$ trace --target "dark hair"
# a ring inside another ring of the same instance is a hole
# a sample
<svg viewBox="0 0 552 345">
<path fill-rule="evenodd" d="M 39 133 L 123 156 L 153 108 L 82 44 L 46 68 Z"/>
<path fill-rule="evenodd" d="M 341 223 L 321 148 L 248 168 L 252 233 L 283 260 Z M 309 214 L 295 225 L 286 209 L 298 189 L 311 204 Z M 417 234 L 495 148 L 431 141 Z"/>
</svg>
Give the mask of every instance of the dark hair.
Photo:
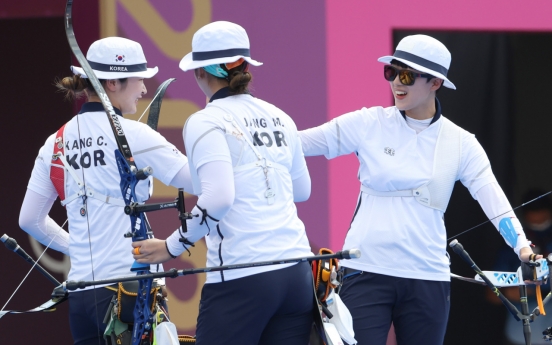
<svg viewBox="0 0 552 345">
<path fill-rule="evenodd" d="M 416 69 L 402 62 L 395 59 L 393 59 L 390 63 L 390 64 L 398 66 L 402 68 L 409 68 Z M 444 83 L 444 81 L 443 82 L 440 86 L 436 91 L 437 92 L 440 90 Z M 430 80 L 428 77 L 427 82 L 428 84 L 432 78 Z M 433 76 L 435 77 L 433 78 L 439 78 L 437 77 Z"/>
<path fill-rule="evenodd" d="M 249 84 L 252 80 L 252 74 L 248 70 L 248 63 L 249 62 L 245 61 L 241 64 L 233 68 L 229 69 L 226 68 L 225 64 L 221 64 L 221 66 L 228 74 L 227 80 L 229 84 L 229 90 L 230 95 L 246 94 L 250 94 Z"/>
<path fill-rule="evenodd" d="M 79 99 L 86 95 L 96 95 L 95 91 L 88 79 L 89 78 L 84 78 L 79 75 L 72 75 L 74 76 L 65 77 L 59 81 L 59 79 L 54 82 L 59 92 L 65 93 L 65 98 L 69 100 L 74 100 Z M 126 87 L 126 83 L 129 78 L 122 78 L 118 79 L 123 86 Z M 99 79 L 100 83 L 105 87 L 106 79 Z"/>
<path fill-rule="evenodd" d="M 64 93 L 67 100 L 74 100 L 79 99 L 86 95 L 85 90 L 94 92 L 88 81 L 87 78 L 83 78 L 79 75 L 72 75 L 74 76 L 65 77 L 61 80 L 57 79 L 55 82 L 55 86 L 57 87 L 58 91 Z M 87 90 L 91 88 L 92 90 Z"/>
<path fill-rule="evenodd" d="M 390 64 L 398 66 L 402 68 L 411 68 L 413 67 L 409 66 L 406 64 L 402 62 L 395 59 L 394 59 L 392 60 L 391 60 Z"/>
</svg>

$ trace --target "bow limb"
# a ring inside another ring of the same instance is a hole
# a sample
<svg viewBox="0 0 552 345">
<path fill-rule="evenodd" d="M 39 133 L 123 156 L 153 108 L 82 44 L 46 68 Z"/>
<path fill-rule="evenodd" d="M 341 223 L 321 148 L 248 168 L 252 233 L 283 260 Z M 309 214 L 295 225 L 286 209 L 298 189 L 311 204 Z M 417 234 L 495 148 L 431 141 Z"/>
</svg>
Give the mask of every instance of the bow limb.
<svg viewBox="0 0 552 345">
<path fill-rule="evenodd" d="M 145 114 L 148 109 L 150 109 L 148 116 L 147 123 L 151 128 L 157 131 L 158 122 L 162 99 L 169 84 L 176 80 L 175 78 L 170 78 L 159 85 L 153 98 L 141 115 L 137 120 L 139 123 Z"/>
<path fill-rule="evenodd" d="M 177 79 L 174 78 L 169 78 L 160 85 L 156 91 L 155 97 L 150 104 L 150 110 L 147 121 L 147 125 L 153 129 L 157 131 L 157 129 L 162 100 L 164 96 L 166 90 L 171 83 Z"/>
<path fill-rule="evenodd" d="M 147 121 L 147 125 L 153 129 L 157 131 L 158 124 L 160 111 L 163 98 L 166 90 L 170 84 L 176 80 L 176 78 L 170 78 L 165 81 L 157 88 L 156 93 L 152 101 L 148 107 L 151 106 Z M 185 234 L 187 231 L 187 219 L 192 219 L 193 215 L 185 210 L 184 195 L 184 189 L 180 188 L 178 193 L 177 204 L 176 208 L 178 209 L 179 213 L 179 218 L 181 222 L 182 230 Z M 195 246 L 182 237 L 180 242 L 191 246 Z"/>
<path fill-rule="evenodd" d="M 151 172 L 151 168 L 147 167 L 141 170 L 137 170 L 131 150 L 118 117 L 114 110 L 109 98 L 79 47 L 74 34 L 72 22 L 72 10 L 73 0 L 67 0 L 65 15 L 65 29 L 69 45 L 78 61 L 85 72 L 89 82 L 93 87 L 104 108 L 117 144 L 117 149 L 115 153 L 117 163 L 122 180 L 120 186 L 126 205 L 137 200 L 134 190 L 138 181 L 146 178 Z M 134 313 L 135 319 L 132 345 L 139 345 L 145 329 L 151 326 L 152 313 L 147 306 L 149 302 L 152 279 L 142 279 L 139 284 L 139 289 Z M 130 236 L 135 241 L 146 239 L 150 233 L 146 218 L 142 215 L 130 218 L 132 226 Z M 135 262 L 131 269 L 139 275 L 149 273 L 149 267 Z M 90 225 L 88 224 L 88 230 L 90 235 Z M 123 182 L 123 176 L 128 178 Z M 86 212 L 87 222 L 88 222 L 88 212 Z M 93 255 L 91 250 L 91 260 L 93 260 Z M 92 264 L 92 275 L 94 269 Z M 91 248 L 90 237 L 89 242 Z"/>
</svg>

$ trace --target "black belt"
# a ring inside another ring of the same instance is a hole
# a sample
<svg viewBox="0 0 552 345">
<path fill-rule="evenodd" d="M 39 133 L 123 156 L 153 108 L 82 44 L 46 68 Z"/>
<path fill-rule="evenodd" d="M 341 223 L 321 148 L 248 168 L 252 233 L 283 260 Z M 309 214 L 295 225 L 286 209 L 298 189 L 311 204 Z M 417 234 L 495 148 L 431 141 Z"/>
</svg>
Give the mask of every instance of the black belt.
<svg viewBox="0 0 552 345">
<path fill-rule="evenodd" d="M 353 276 L 358 274 L 362 274 L 363 272 L 363 271 L 346 267 L 343 267 L 343 278 L 345 278 Z"/>
</svg>

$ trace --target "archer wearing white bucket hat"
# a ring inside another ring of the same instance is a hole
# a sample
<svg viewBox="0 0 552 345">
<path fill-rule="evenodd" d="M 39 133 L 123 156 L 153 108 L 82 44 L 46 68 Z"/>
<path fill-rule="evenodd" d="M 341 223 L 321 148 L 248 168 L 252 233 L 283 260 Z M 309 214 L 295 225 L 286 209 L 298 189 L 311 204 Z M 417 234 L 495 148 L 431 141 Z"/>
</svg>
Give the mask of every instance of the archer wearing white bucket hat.
<svg viewBox="0 0 552 345">
<path fill-rule="evenodd" d="M 192 70 L 197 68 L 228 63 L 233 63 L 242 59 L 255 66 L 259 66 L 263 64 L 251 58 L 250 53 L 250 44 L 248 36 L 244 28 L 237 24 L 225 21 L 218 21 L 206 25 L 198 30 L 194 35 L 192 41 L 192 52 L 188 53 L 180 62 L 179 67 L 184 71 Z"/>
<path fill-rule="evenodd" d="M 138 42 L 119 37 L 107 37 L 94 42 L 87 51 L 87 61 L 101 83 L 113 106 L 117 108 L 124 114 L 135 114 L 138 100 L 148 92 L 142 80 L 157 75 L 158 67 L 148 68 L 146 59 L 141 46 Z M 58 88 L 69 97 L 79 97 L 85 93 L 90 102 L 100 102 L 84 71 L 81 67 L 71 66 L 71 70 L 76 76 L 72 78 L 66 78 L 57 84 Z M 63 86 L 63 82 L 74 84 L 67 87 Z"/>
<path fill-rule="evenodd" d="M 130 254 L 131 239 L 123 237 L 125 233 L 132 232 L 130 220 L 124 212 L 125 203 L 121 191 L 121 178 L 114 152 L 118 146 L 109 120 L 97 94 L 83 74 L 82 69 L 74 67 L 75 74 L 57 81 L 58 89 L 71 99 L 84 95 L 87 99 L 78 113 L 55 133 L 49 136 L 38 153 L 21 209 L 19 221 L 21 228 L 45 245 L 69 256 L 71 264 L 68 278 L 75 281 L 101 279 L 129 275 L 134 260 Z M 138 100 L 147 92 L 142 79 L 155 75 L 157 68 L 148 69 L 142 49 L 138 43 L 123 38 L 111 37 L 94 42 L 88 51 L 88 59 L 107 94 L 133 153 L 134 162 L 139 169 L 148 166 L 153 167 L 153 175 L 166 185 L 192 190 L 187 158 L 172 144 L 146 124 L 124 118 L 123 114 L 135 113 Z M 69 315 L 71 331 L 75 344 L 104 344 L 103 334 L 106 326 L 102 321 L 112 297 L 116 292 L 103 287 L 69 292 Z M 69 233 L 47 215 L 58 196 L 67 213 Z M 136 186 L 136 202 L 143 202 L 150 197 L 149 185 L 153 183 L 150 176 L 149 184 L 147 180 Z M 157 267 L 152 265 L 152 271 L 157 271 Z"/>
<path fill-rule="evenodd" d="M 492 221 L 497 228 L 502 218 L 510 223 L 516 243 L 509 243 L 522 261 L 528 261 L 532 252 L 521 225 L 491 170 L 489 160 L 476 138 L 444 117 L 436 93 L 443 86 L 455 90 L 454 84 L 447 78 L 452 56 L 447 48 L 435 38 L 424 35 L 411 35 L 401 40 L 392 56 L 381 57 L 378 61 L 388 63 L 384 66 L 384 78 L 388 81 L 395 100 L 395 106 L 363 108 L 340 116 L 323 125 L 299 132 L 305 156 L 325 155 L 329 159 L 354 152 L 360 163 L 358 174 L 361 188 L 356 209 L 343 248 L 360 247 L 362 258 L 342 262 L 343 280 L 340 295 L 352 314 L 355 337 L 360 344 L 384 345 L 392 322 L 399 344 L 426 345 L 442 345 L 445 334 L 450 306 L 450 272 L 447 254 L 447 237 L 443 219 L 455 182 L 459 179 L 479 203 L 489 218 L 501 217 Z"/>
<path fill-rule="evenodd" d="M 251 59 L 249 39 L 242 26 L 229 22 L 221 21 L 208 24 L 194 34 L 191 52 L 182 59 L 179 67 L 185 71 L 192 70 L 197 83 L 209 100 L 208 106 L 189 117 L 184 128 L 184 140 L 189 156 L 194 192 L 200 196 L 192 212 L 199 216 L 187 221 L 188 232 L 184 234 L 177 230 L 165 241 L 153 239 L 135 243 L 145 255 L 134 257 L 140 262 L 153 263 L 171 259 L 166 247 L 174 257 L 183 252 L 188 245 L 180 242 L 181 237 L 193 243 L 205 236 L 207 247 L 207 266 L 219 266 L 306 256 L 312 255 L 304 225 L 298 217 L 295 202 L 308 199 L 310 192 L 310 178 L 302 152 L 295 123 L 289 116 L 277 107 L 251 95 L 248 88 L 251 80 L 249 65 L 260 66 L 261 62 Z M 312 275 L 309 264 L 304 262 L 296 264 L 284 264 L 207 273 L 207 280 L 202 291 L 196 336 L 198 344 L 274 344 L 303 345 L 308 343 L 313 317 L 313 298 Z"/>
<path fill-rule="evenodd" d="M 158 71 L 158 67 L 148 68 L 146 59 L 140 44 L 134 41 L 125 38 L 117 37 L 108 37 L 94 42 L 88 50 L 86 58 L 95 74 L 98 79 L 119 79 L 132 77 L 147 78 L 153 77 Z M 73 73 L 85 78 L 87 77 L 84 71 L 81 67 L 71 66 Z"/>
<path fill-rule="evenodd" d="M 383 56 L 377 60 L 384 63 L 389 63 L 393 60 L 399 61 L 418 71 L 429 74 L 444 81 L 444 86 L 452 89 L 456 89 L 455 85 L 447 79 L 448 70 L 451 63 L 451 55 L 447 48 L 439 41 L 427 35 L 414 35 L 406 37 L 399 42 L 393 56 Z"/>
</svg>

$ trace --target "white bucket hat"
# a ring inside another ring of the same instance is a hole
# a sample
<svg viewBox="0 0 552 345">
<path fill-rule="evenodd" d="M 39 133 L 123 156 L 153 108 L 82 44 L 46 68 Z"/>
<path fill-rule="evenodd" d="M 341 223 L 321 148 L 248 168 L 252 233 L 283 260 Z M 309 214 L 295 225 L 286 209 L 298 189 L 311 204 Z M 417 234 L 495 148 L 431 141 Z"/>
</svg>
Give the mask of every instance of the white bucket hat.
<svg viewBox="0 0 552 345">
<path fill-rule="evenodd" d="M 192 52 L 188 53 L 180 62 L 179 67 L 184 71 L 190 70 L 211 65 L 215 65 L 235 62 L 242 58 L 252 65 L 257 66 L 263 65 L 262 63 L 252 59 L 250 56 L 250 41 L 244 28 L 237 24 L 225 21 L 218 21 L 206 25 L 199 29 L 194 35 L 192 41 Z"/>
<path fill-rule="evenodd" d="M 131 77 L 150 78 L 157 74 L 158 68 L 147 68 L 147 62 L 140 43 L 128 39 L 117 37 L 108 37 L 94 42 L 88 50 L 86 58 L 95 74 L 98 79 L 119 79 Z M 71 69 L 74 74 L 87 78 L 86 74 L 81 67 L 71 66 Z"/>
<path fill-rule="evenodd" d="M 446 78 L 451 61 L 451 55 L 447 48 L 439 41 L 432 37 L 425 35 L 411 35 L 402 39 L 397 46 L 393 56 L 385 56 L 378 59 L 378 62 L 389 63 L 394 59 L 400 61 L 421 72 L 427 73 L 444 80 L 444 86 L 452 89 L 456 89 L 455 85 Z"/>
</svg>

